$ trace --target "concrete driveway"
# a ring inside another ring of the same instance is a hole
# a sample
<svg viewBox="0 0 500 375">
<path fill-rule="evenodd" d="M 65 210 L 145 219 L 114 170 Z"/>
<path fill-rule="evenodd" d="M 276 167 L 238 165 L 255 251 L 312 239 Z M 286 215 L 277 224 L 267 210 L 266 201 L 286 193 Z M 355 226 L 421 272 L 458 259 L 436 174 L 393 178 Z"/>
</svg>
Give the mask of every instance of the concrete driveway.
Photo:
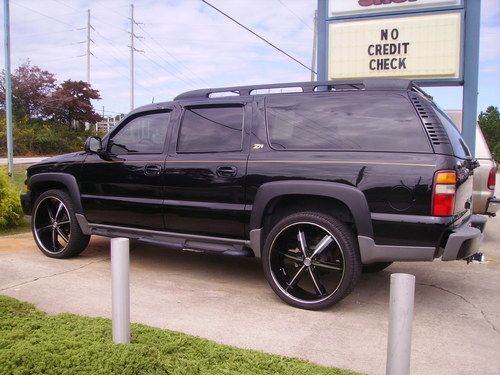
<svg viewBox="0 0 500 375">
<path fill-rule="evenodd" d="M 486 253 L 487 263 L 468 265 L 464 262 L 398 263 L 377 274 L 364 275 L 352 294 L 336 306 L 326 311 L 314 312 L 296 309 L 282 303 L 267 285 L 258 260 L 213 256 L 165 250 L 157 247 L 134 244 L 131 253 L 131 316 L 133 321 L 205 337 L 222 343 L 307 359 L 320 364 L 345 368 L 373 374 L 385 374 L 389 275 L 395 272 L 406 272 L 416 275 L 416 307 L 412 351 L 412 374 L 500 374 L 500 219 L 489 219 L 482 251 Z M 45 257 L 39 252 L 29 234 L 0 237 L 0 293 L 33 303 L 49 313 L 70 312 L 85 315 L 111 317 L 111 287 L 108 239 L 95 237 L 90 246 L 80 257 L 68 260 L 56 260 Z"/>
</svg>

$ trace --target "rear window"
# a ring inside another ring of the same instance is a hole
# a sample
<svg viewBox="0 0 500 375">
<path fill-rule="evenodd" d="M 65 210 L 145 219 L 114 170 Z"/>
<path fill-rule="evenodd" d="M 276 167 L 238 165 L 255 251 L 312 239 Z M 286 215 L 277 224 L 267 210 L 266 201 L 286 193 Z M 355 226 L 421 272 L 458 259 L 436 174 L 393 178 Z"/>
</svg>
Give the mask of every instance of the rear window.
<svg viewBox="0 0 500 375">
<path fill-rule="evenodd" d="M 339 93 L 329 94 L 291 95 L 269 96 L 266 100 L 266 112 L 270 145 L 276 150 L 331 150 L 417 152 L 430 152 L 431 148 L 423 127 L 408 99 L 398 94 Z"/>
</svg>

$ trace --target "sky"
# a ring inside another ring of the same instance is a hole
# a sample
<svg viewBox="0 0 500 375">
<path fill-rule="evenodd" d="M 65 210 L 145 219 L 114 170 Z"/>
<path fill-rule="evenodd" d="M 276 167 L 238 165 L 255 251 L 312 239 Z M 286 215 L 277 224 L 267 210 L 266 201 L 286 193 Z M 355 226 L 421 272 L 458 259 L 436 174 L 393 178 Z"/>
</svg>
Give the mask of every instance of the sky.
<svg viewBox="0 0 500 375">
<path fill-rule="evenodd" d="M 310 71 L 277 51 L 198 0 L 133 0 L 136 24 L 135 55 L 135 107 L 149 103 L 170 100 L 180 93 L 197 88 L 298 81 L 310 80 Z M 108 116 L 130 111 L 130 0 L 10 0 L 12 70 L 29 59 L 31 63 L 55 74 L 59 82 L 69 79 L 86 81 L 86 40 L 87 10 L 91 9 L 91 85 L 100 91 L 101 99 L 94 103 L 96 110 Z M 317 0 L 208 0 L 214 5 L 266 38 L 306 65 L 311 66 L 313 35 L 313 18 Z M 478 112 L 490 105 L 500 106 L 500 0 L 482 0 Z M 462 89 L 458 87 L 426 89 L 443 109 L 460 109 L 462 104 Z M 0 63 L 4 68 L 4 52 L 2 47 Z M 3 42 L 3 28 L 0 32 Z M 0 14 L 3 20 L 3 8 Z"/>
</svg>

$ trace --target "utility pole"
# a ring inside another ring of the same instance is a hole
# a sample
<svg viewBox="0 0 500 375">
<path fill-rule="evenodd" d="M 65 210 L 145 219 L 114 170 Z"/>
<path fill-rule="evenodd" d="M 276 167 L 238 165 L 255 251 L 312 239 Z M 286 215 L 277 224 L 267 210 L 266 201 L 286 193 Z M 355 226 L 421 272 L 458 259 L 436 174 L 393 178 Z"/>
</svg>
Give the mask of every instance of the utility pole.
<svg viewBox="0 0 500 375">
<path fill-rule="evenodd" d="M 88 9 L 87 14 L 88 15 L 87 20 L 87 83 L 90 84 L 90 68 L 91 56 L 90 47 L 91 39 L 90 37 L 91 33 L 90 14 L 90 9 Z"/>
<path fill-rule="evenodd" d="M 134 52 L 145 52 L 140 50 L 139 50 L 134 47 L 134 40 L 142 38 L 141 36 L 135 35 L 134 30 L 134 26 L 142 24 L 135 21 L 134 16 L 134 6 L 135 5 L 131 4 L 131 16 L 130 21 L 131 19 L 130 44 L 130 110 L 134 110 Z"/>
<path fill-rule="evenodd" d="M 130 110 L 132 111 L 134 108 L 134 21 L 134 6 L 135 5 L 131 4 L 131 34 L 130 32 L 131 39 L 130 44 L 130 60 L 131 58 L 130 67 Z"/>
<path fill-rule="evenodd" d="M 4 40 L 5 62 L 5 86 L 6 92 L 5 97 L 6 119 L 7 147 L 8 170 L 8 174 L 12 180 L 13 178 L 13 132 L 12 109 L 12 88 L 11 73 L 10 50 L 10 25 L 9 4 L 9 0 L 4 0 Z"/>
<path fill-rule="evenodd" d="M 318 17 L 318 12 L 319 11 L 315 10 L 314 20 L 313 41 L 312 57 L 311 70 L 311 81 L 314 81 L 316 76 L 314 72 L 316 71 L 316 58 L 317 38 L 317 31 L 318 33 L 317 27 L 318 21 L 317 23 Z"/>
</svg>

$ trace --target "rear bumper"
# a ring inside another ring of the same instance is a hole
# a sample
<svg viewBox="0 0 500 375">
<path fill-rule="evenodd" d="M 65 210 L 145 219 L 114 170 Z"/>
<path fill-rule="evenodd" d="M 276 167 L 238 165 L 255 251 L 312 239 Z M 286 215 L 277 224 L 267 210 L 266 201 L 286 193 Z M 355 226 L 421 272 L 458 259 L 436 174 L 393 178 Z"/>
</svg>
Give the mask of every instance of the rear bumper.
<svg viewBox="0 0 500 375">
<path fill-rule="evenodd" d="M 486 224 L 486 217 L 479 215 L 472 215 L 466 218 L 455 227 L 450 223 L 451 217 L 388 215 L 376 214 L 376 220 L 385 222 L 398 220 L 401 229 L 399 233 L 395 233 L 392 227 L 390 232 L 393 236 L 393 241 L 390 245 L 378 243 L 372 238 L 358 235 L 358 241 L 362 264 L 370 264 L 375 262 L 396 261 L 430 261 L 440 257 L 445 261 L 463 259 L 468 257 L 477 251 L 482 239 L 482 231 Z M 406 233 L 416 226 L 439 232 L 438 236 L 422 235 L 421 244 L 410 245 L 406 244 L 397 237 L 401 233 Z M 446 239 L 444 243 L 440 241 L 443 237 Z"/>
<path fill-rule="evenodd" d="M 497 211 L 500 207 L 500 198 L 492 197 L 493 198 L 489 198 L 486 210 L 486 214 L 493 216 L 495 216 Z"/>
<path fill-rule="evenodd" d="M 483 236 L 481 231 L 478 227 L 474 227 L 474 218 L 466 222 L 452 231 L 447 240 L 441 259 L 444 261 L 457 260 L 466 258 L 476 253 L 482 240 Z"/>
</svg>

